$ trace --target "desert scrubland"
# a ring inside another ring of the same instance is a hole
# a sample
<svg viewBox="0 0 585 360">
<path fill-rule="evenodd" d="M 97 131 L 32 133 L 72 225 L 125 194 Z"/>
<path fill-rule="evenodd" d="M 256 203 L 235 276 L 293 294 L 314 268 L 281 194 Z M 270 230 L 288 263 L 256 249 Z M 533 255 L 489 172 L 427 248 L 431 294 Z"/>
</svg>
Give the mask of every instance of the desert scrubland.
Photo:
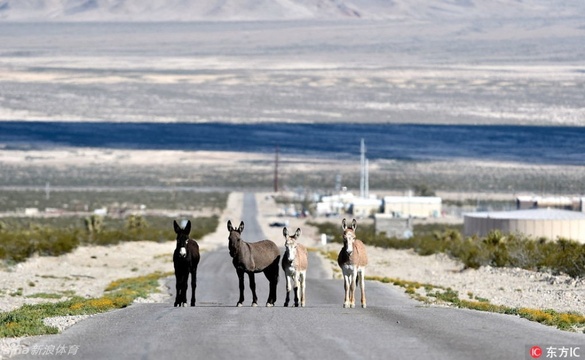
<svg viewBox="0 0 585 360">
<path fill-rule="evenodd" d="M 406 7 L 399 17 L 319 21 L 301 16 L 286 21 L 202 22 L 95 22 L 99 13 L 85 14 L 92 22 L 37 22 L 19 22 L 20 12 L 4 17 L 13 21 L 0 22 L 0 121 L 56 121 L 163 122 L 228 122 L 375 123 L 573 126 L 584 126 L 585 54 L 585 32 L 578 9 L 559 5 L 558 11 L 523 14 L 522 9 L 511 12 L 518 17 L 481 17 L 482 9 L 475 6 L 474 16 L 433 17 L 429 8 L 423 16 Z M 99 148 L 57 148 L 52 144 L 21 144 L 0 144 L 0 189 L 12 191 L 42 191 L 48 182 L 59 191 L 70 189 L 93 191 L 106 187 L 142 189 L 178 187 L 231 192 L 228 208 L 222 211 L 219 231 L 201 242 L 207 250 L 224 247 L 224 219 L 239 216 L 242 191 L 258 192 L 260 223 L 264 225 L 279 211 L 266 195 L 273 187 L 274 153 L 239 153 L 230 150 L 228 143 L 224 151 L 135 150 Z M 426 184 L 444 199 L 461 202 L 484 200 L 512 201 L 517 194 L 559 195 L 582 195 L 585 166 L 495 161 L 483 159 L 413 162 L 387 158 L 370 163 L 371 192 L 403 193 L 416 184 Z M 409 251 L 370 249 L 372 256 L 369 274 L 445 286 L 504 305 L 585 313 L 581 280 L 514 269 L 483 268 L 464 271 L 458 262 L 441 256 L 420 257 Z M 15 267 L 2 269 L 1 311 L 13 308 L 31 299 L 9 295 L 24 287 L 23 294 L 69 288 L 82 296 L 97 295 L 112 278 L 160 270 L 171 271 L 169 244 L 149 243 L 140 248 L 157 260 L 145 264 L 142 257 L 118 259 L 115 254 L 127 252 L 126 244 L 97 249 L 80 248 L 73 254 L 51 259 L 37 257 Z M 338 173 L 351 190 L 359 189 L 359 161 L 282 155 L 280 167 L 281 186 L 284 190 L 309 189 L 332 192 Z M 306 226 L 305 241 L 314 246 L 319 235 Z M 280 238 L 275 229 L 265 227 L 266 235 Z M 80 275 L 67 279 L 56 264 L 62 265 L 62 272 Z M 295 219 L 291 225 L 305 227 L 304 220 Z"/>
</svg>

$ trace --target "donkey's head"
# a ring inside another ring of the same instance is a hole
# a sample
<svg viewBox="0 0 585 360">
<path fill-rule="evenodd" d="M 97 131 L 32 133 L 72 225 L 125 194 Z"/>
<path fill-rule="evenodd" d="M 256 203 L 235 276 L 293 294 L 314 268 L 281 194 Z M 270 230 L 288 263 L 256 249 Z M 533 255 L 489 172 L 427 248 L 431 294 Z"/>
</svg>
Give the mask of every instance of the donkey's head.
<svg viewBox="0 0 585 360">
<path fill-rule="evenodd" d="M 357 227 L 357 223 L 355 219 L 353 219 L 351 226 L 352 227 L 347 227 L 346 221 L 345 217 L 342 221 L 343 237 L 344 244 L 344 248 L 349 255 L 353 252 L 353 246 L 354 242 L 356 239 L 355 231 Z"/>
<path fill-rule="evenodd" d="M 186 246 L 189 236 L 191 228 L 191 223 L 192 222 L 188 221 L 183 229 L 174 219 L 173 226 L 174 224 L 174 230 L 177 235 L 176 240 L 176 248 L 179 249 L 180 256 L 184 257 L 187 255 Z"/>
<path fill-rule="evenodd" d="M 244 222 L 242 221 L 237 229 L 233 228 L 232 224 L 230 220 L 228 220 L 227 227 L 229 232 L 228 241 L 229 241 L 228 245 L 230 256 L 233 257 L 236 255 L 240 247 L 241 239 L 241 234 L 244 229 Z"/>
<path fill-rule="evenodd" d="M 300 237 L 301 233 L 301 229 L 297 228 L 296 232 L 292 235 L 289 235 L 288 230 L 285 226 L 283 229 L 283 235 L 285 239 L 285 253 L 289 261 L 293 261 L 295 259 L 297 252 L 297 244 L 296 240 Z"/>
</svg>

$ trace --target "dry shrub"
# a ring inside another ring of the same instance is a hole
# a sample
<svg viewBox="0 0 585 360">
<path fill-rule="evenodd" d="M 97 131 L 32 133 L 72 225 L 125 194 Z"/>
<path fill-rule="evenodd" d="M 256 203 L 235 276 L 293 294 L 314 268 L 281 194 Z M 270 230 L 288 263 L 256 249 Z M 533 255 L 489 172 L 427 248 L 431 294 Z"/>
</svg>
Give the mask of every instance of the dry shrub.
<svg viewBox="0 0 585 360">
<path fill-rule="evenodd" d="M 436 227 L 415 227 L 415 235 L 409 239 L 388 238 L 383 234 L 375 234 L 373 225 L 362 225 L 359 230 L 358 237 L 366 244 L 385 248 L 406 249 L 413 249 L 420 255 L 424 256 L 439 253 L 445 253 L 461 262 L 468 268 L 478 268 L 483 266 L 524 268 L 528 270 L 545 271 L 555 274 L 566 274 L 575 278 L 585 276 L 585 245 L 569 239 L 534 239 L 516 234 L 505 234 L 497 230 L 492 231 L 485 237 L 463 237 L 460 231 L 450 226 Z M 319 232 L 331 235 L 334 242 L 342 242 L 339 225 L 331 223 L 308 223 L 318 228 Z"/>
</svg>

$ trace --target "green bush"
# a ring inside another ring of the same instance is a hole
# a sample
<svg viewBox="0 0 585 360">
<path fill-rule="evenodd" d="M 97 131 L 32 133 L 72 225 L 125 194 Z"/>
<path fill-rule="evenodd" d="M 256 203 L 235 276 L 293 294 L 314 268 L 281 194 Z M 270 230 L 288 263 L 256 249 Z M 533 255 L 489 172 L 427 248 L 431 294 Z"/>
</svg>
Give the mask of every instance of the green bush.
<svg viewBox="0 0 585 360">
<path fill-rule="evenodd" d="M 404 249 L 412 249 L 422 256 L 440 253 L 444 253 L 460 261 L 468 268 L 478 268 L 482 266 L 505 267 L 517 267 L 529 270 L 542 271 L 548 271 L 554 274 L 563 273 L 575 278 L 585 276 L 585 245 L 568 239 L 559 239 L 555 241 L 544 239 L 536 239 L 510 234 L 504 234 L 499 231 L 493 231 L 483 238 L 473 237 L 463 238 L 459 229 L 449 226 L 415 226 L 413 238 L 407 239 L 388 238 L 383 234 L 375 235 L 373 225 L 360 225 L 356 231 L 358 238 L 370 245 L 387 248 Z M 332 235 L 332 241 L 342 243 L 342 232 L 339 224 L 328 223 L 310 223 L 310 225 L 317 227 L 321 233 Z"/>
<path fill-rule="evenodd" d="M 40 255 L 55 256 L 70 252 L 80 244 L 80 230 L 59 229 L 43 227 L 37 229 L 18 231 L 12 231 L 4 230 L 0 231 L 0 258 L 15 262 L 25 261 L 24 260 L 36 253 Z"/>
<path fill-rule="evenodd" d="M 6 221 L 0 231 L 0 259 L 11 263 L 24 261 L 35 254 L 43 256 L 57 256 L 70 252 L 80 245 L 112 245 L 127 241 L 139 241 L 144 240 L 160 242 L 173 240 L 175 235 L 172 229 L 172 219 L 167 217 L 161 218 L 150 217 L 145 218 L 135 216 L 124 220 L 105 218 L 91 218 L 83 219 L 75 218 L 77 223 L 64 226 L 60 219 L 55 227 L 46 222 L 41 225 L 35 223 L 23 224 L 19 222 L 12 226 Z M 219 218 L 216 214 L 209 217 L 199 217 L 192 220 L 193 225 L 191 237 L 195 239 L 200 239 L 207 234 L 213 232 L 219 224 Z"/>
</svg>

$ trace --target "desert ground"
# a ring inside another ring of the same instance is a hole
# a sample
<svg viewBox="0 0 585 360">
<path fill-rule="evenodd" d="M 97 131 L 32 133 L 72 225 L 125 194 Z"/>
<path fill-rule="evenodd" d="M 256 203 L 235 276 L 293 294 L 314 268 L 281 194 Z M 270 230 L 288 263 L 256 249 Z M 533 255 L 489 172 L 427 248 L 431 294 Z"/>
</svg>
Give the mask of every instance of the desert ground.
<svg viewBox="0 0 585 360">
<path fill-rule="evenodd" d="M 237 191 L 245 189 L 264 192 L 273 188 L 274 172 L 274 153 L 243 153 L 228 151 L 125 150 L 117 149 L 71 148 L 29 149 L 0 149 L 0 189 L 11 190 L 43 190 L 48 181 L 54 190 L 109 188 L 139 188 L 157 187 L 161 188 L 186 187 L 198 190 Z M 534 164 L 476 159 L 453 159 L 446 161 L 431 161 L 421 162 L 390 159 L 380 159 L 369 162 L 369 181 L 372 195 L 405 194 L 415 185 L 425 184 L 445 200 L 475 204 L 479 201 L 507 201 L 513 204 L 517 195 L 557 196 L 562 195 L 575 196 L 585 192 L 582 180 L 585 176 L 585 166 L 553 164 Z M 347 187 L 349 191 L 359 192 L 359 153 L 354 158 L 333 159 L 281 154 L 279 166 L 279 190 L 298 191 L 315 191 L 324 194 L 335 191 L 337 175 L 342 178 L 341 185 Z"/>
<path fill-rule="evenodd" d="M 583 70 L 583 33 L 580 12 L 570 17 L 543 19 L 526 16 L 494 18 L 460 18 L 448 20 L 344 21 L 117 23 L 0 23 L 0 41 L 3 45 L 0 60 L 0 120 L 148 122 L 221 122 L 244 124 L 258 122 L 335 123 L 502 124 L 581 126 L 583 122 L 582 94 L 585 77 Z"/>
<path fill-rule="evenodd" d="M 583 120 L 584 56 L 582 23 L 579 18 L 547 23 L 538 19 L 508 19 L 504 21 L 468 21 L 443 23 L 430 21 L 389 22 L 178 24 L 33 24 L 1 24 L 0 89 L 0 121 L 219 122 L 243 123 L 262 122 L 338 123 L 497 124 L 582 126 Z M 267 226 L 280 212 L 271 195 L 274 154 L 197 151 L 157 151 L 40 147 L 13 147 L 0 144 L 0 188 L 10 190 L 42 189 L 50 178 L 52 187 L 75 188 L 172 186 L 229 191 L 230 196 L 216 232 L 199 241 L 203 251 L 226 248 L 225 221 L 239 218 L 243 191 L 256 192 L 260 223 L 267 237 L 279 242 L 282 229 Z M 427 184 L 446 200 L 460 202 L 511 201 L 523 191 L 545 195 L 581 194 L 585 167 L 484 161 L 480 159 L 427 162 L 406 162 L 387 159 L 370 163 L 371 192 L 393 191 L 400 194 L 413 184 Z M 441 255 L 422 257 L 410 251 L 368 248 L 370 262 L 366 273 L 453 288 L 464 298 L 468 293 L 502 305 L 585 313 L 583 280 L 516 269 L 483 268 L 465 271 L 460 263 Z M 34 257 L 21 264 L 0 268 L 0 312 L 44 300 L 29 295 L 70 291 L 82 296 L 100 296 L 110 281 L 159 271 L 172 272 L 173 233 L 169 227 L 169 243 L 135 242 L 106 247 L 81 247 L 61 257 Z M 338 173 L 354 192 L 359 182 L 359 161 L 281 157 L 281 192 L 307 188 L 332 191 Z M 302 219 L 291 218 L 289 227 L 303 229 L 302 243 L 319 250 L 338 250 L 340 244 L 319 245 L 320 235 Z M 145 301 L 163 301 L 169 298 L 165 288 Z M 332 277 L 338 277 L 337 265 L 322 257 Z M 56 326 L 66 327 L 78 319 L 60 319 Z"/>
</svg>

